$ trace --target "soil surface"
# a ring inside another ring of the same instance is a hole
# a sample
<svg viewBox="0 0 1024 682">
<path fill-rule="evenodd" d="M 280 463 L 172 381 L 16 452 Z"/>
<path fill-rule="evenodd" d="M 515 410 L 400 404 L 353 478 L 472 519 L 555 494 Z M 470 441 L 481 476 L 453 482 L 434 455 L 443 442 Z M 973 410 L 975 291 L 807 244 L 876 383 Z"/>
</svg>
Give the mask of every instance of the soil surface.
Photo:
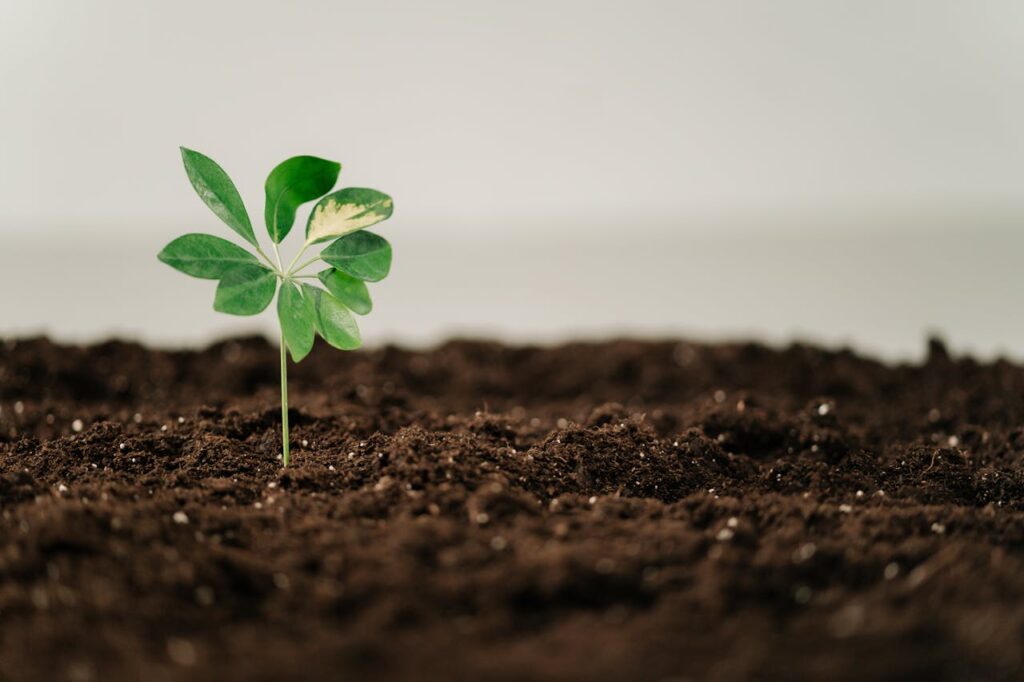
<svg viewBox="0 0 1024 682">
<path fill-rule="evenodd" d="M 82 348 L 36 339 L 0 343 L 0 680 L 329 680 L 958 680 L 1020 680 L 1024 673 L 1024 369 L 952 357 L 935 341 L 923 365 L 889 366 L 841 350 L 630 341 L 531 348 L 456 341 L 426 353 L 395 348 L 345 354 L 321 347 L 292 371 L 293 467 L 279 467 L 278 352 L 264 340 L 230 340 L 199 352 L 162 352 L 119 341 Z"/>
</svg>

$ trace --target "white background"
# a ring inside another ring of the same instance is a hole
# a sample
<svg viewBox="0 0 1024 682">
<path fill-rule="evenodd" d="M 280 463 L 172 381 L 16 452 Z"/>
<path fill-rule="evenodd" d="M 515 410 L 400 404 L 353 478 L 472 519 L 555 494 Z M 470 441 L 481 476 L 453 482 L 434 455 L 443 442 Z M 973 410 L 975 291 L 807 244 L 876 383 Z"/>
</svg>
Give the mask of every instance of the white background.
<svg viewBox="0 0 1024 682">
<path fill-rule="evenodd" d="M 803 339 L 853 346 L 890 357 L 918 356 L 929 330 L 942 331 L 957 349 L 1024 355 L 1024 237 L 1024 2 L 1006 1 L 545 2 L 177 2 L 2 0 L 0 9 L 0 336 L 39 332 L 82 341 L 119 335 L 167 345 L 192 344 L 244 330 L 273 331 L 274 317 L 231 319 L 210 311 L 214 284 L 182 277 L 154 260 L 163 244 L 186 230 L 231 235 L 193 195 L 176 150 L 181 143 L 213 156 L 231 173 L 259 224 L 265 172 L 286 156 L 308 152 L 343 162 L 342 184 L 377 187 L 395 196 L 396 215 L 380 229 L 396 247 L 394 275 L 375 289 L 377 309 L 362 325 L 368 342 L 435 342 L 454 333 L 543 342 L 620 334 Z"/>
</svg>

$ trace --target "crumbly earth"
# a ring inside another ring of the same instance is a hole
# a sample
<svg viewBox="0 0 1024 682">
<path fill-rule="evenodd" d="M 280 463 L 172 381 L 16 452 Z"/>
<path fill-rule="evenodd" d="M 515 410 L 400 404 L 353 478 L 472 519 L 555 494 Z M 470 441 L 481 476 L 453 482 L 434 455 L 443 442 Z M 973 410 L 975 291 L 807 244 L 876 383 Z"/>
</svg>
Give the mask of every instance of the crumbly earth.
<svg viewBox="0 0 1024 682">
<path fill-rule="evenodd" d="M 1024 369 L 951 357 L 935 340 L 923 365 L 888 366 L 856 355 L 813 348 L 622 341 L 535 349 L 461 340 L 424 353 L 392 348 L 346 354 L 321 347 L 292 371 L 293 467 L 279 467 L 278 351 L 260 338 L 228 340 L 198 352 L 165 352 L 119 342 L 76 348 L 34 338 L 0 343 L 0 680 L 713 680 L 978 680 L 1020 680 L 1024 666 Z"/>
</svg>

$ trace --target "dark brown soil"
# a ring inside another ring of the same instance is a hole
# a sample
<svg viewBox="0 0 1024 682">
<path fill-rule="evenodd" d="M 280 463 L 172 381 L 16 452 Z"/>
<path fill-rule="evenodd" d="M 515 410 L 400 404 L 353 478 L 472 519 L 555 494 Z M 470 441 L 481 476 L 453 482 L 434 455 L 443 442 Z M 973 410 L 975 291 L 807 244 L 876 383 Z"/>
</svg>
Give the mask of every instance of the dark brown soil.
<svg viewBox="0 0 1024 682">
<path fill-rule="evenodd" d="M 7 341 L 0 355 L 0 680 L 863 680 L 1018 680 L 1024 670 L 1024 369 L 951 358 L 937 341 L 921 366 L 887 366 L 852 354 L 799 346 L 777 351 L 755 345 L 620 342 L 541 349 L 458 341 L 423 354 L 394 348 L 347 354 L 320 348 L 292 372 L 294 467 L 279 468 L 277 350 L 260 339 L 240 339 L 197 352 L 158 352 L 118 341 L 88 348 L 57 346 L 45 340 Z"/>
</svg>

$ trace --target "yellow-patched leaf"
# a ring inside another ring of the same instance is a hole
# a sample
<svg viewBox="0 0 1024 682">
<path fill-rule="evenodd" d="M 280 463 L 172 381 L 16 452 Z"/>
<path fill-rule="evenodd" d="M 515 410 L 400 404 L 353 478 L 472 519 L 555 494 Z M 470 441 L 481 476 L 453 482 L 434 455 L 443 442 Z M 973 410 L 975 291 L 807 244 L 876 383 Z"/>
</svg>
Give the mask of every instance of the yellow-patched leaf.
<svg viewBox="0 0 1024 682">
<path fill-rule="evenodd" d="M 319 242 L 343 236 L 373 225 L 389 218 L 393 211 L 393 201 L 389 196 L 373 189 L 361 188 L 346 188 L 325 197 L 316 204 L 307 223 L 307 241 L 312 242 Z"/>
</svg>

